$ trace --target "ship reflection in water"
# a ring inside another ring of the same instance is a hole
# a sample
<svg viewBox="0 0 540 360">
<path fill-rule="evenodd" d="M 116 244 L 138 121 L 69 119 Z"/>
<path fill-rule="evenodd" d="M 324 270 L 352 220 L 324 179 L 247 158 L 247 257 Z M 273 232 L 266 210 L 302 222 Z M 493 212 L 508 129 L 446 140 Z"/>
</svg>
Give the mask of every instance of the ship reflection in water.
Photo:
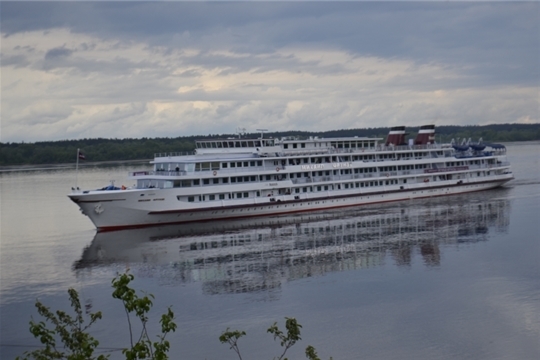
<svg viewBox="0 0 540 360">
<path fill-rule="evenodd" d="M 280 288 L 284 282 L 334 272 L 376 267 L 391 261 L 397 266 L 410 266 L 417 258 L 429 267 L 441 266 L 441 251 L 445 248 L 489 240 L 490 233 L 507 231 L 510 209 L 505 189 L 467 195 L 399 203 L 388 206 L 371 206 L 354 209 L 240 221 L 231 221 L 160 227 L 113 232 L 97 233 L 90 246 L 84 249 L 82 258 L 73 265 L 77 273 L 96 267 L 128 265 L 136 275 L 157 278 L 168 283 L 202 282 L 204 294 L 215 294 L 269 291 Z"/>
</svg>

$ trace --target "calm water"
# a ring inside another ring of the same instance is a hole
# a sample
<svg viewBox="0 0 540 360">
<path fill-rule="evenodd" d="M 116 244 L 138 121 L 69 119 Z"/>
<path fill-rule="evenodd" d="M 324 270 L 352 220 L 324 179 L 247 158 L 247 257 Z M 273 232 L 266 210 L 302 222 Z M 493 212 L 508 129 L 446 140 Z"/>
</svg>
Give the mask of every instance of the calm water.
<svg viewBox="0 0 540 360">
<path fill-rule="evenodd" d="M 178 331 L 170 336 L 172 359 L 236 359 L 236 355 L 217 339 L 225 328 L 246 330 L 247 336 L 239 342 L 245 359 L 272 358 L 280 353 L 280 347 L 265 330 L 277 320 L 282 328 L 284 316 L 296 317 L 303 326 L 302 339 L 289 353 L 290 358 L 302 359 L 305 346 L 314 345 L 321 358 L 352 359 L 540 359 L 540 163 L 540 142 L 507 144 L 516 180 L 501 189 L 459 196 L 397 203 L 390 205 L 250 221 L 205 224 L 194 227 L 180 226 L 96 234 L 92 225 L 65 196 L 77 180 L 73 169 L 58 169 L 0 173 L 1 197 L 1 238 L 0 359 L 10 359 L 39 344 L 28 332 L 29 317 L 39 318 L 33 307 L 36 298 L 55 309 L 68 307 L 67 288 L 77 288 L 86 307 L 104 312 L 104 318 L 92 330 L 102 349 L 114 359 L 122 358 L 118 349 L 129 344 L 127 324 L 120 302 L 111 298 L 111 278 L 129 268 L 136 277 L 134 287 L 156 295 L 150 329 L 156 335 L 158 316 L 171 304 L 177 316 Z M 85 188 L 100 188 L 114 179 L 117 185 L 124 183 L 128 170 L 141 169 L 141 165 L 116 167 L 84 167 L 78 172 L 78 185 Z"/>
</svg>

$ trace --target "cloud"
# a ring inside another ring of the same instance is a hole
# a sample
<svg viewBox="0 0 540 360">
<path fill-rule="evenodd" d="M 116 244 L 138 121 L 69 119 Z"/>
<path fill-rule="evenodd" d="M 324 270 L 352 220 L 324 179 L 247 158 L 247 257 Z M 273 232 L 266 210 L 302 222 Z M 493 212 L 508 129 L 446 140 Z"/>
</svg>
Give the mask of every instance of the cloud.
<svg viewBox="0 0 540 360">
<path fill-rule="evenodd" d="M 537 14 L 540 7 L 538 3 L 250 3 L 4 3 L 0 4 L 2 26 L 2 108 L 1 141 L 30 141 L 93 137 L 147 137 L 218 133 L 231 133 L 238 125 L 252 130 L 260 127 L 275 130 L 320 130 L 433 123 L 441 125 L 466 125 L 517 122 L 539 122 L 538 94 L 540 35 Z"/>
<path fill-rule="evenodd" d="M 59 47 L 59 48 L 50 49 L 50 50 L 46 52 L 45 57 L 46 60 L 53 60 L 58 58 L 62 58 L 69 57 L 73 52 L 73 50 L 67 49 L 63 47 Z"/>
</svg>

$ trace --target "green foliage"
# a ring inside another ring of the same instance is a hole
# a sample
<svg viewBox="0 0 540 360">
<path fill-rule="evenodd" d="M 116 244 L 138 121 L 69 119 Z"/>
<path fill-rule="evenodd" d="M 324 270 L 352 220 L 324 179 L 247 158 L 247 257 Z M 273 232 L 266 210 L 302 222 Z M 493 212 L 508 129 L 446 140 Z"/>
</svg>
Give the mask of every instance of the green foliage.
<svg viewBox="0 0 540 360">
<path fill-rule="evenodd" d="M 297 343 L 300 339 L 302 325 L 299 324 L 295 318 L 289 318 L 285 317 L 286 322 L 285 323 L 286 333 L 279 329 L 276 322 L 266 330 L 267 332 L 273 335 L 275 340 L 279 339 L 283 351 L 279 357 L 274 357 L 274 359 L 281 360 L 286 360 L 285 355 L 290 348 Z M 225 332 L 223 332 L 219 339 L 221 343 L 227 343 L 230 345 L 230 349 L 234 350 L 237 354 L 240 360 L 243 360 L 238 345 L 238 341 L 242 336 L 246 335 L 246 332 L 237 330 L 231 331 L 228 327 Z M 311 360 L 320 360 L 314 347 L 310 345 L 305 350 L 306 357 Z"/>
<path fill-rule="evenodd" d="M 73 289 L 69 289 L 68 292 L 72 308 L 75 313 L 75 317 L 69 316 L 66 312 L 58 310 L 54 312 L 37 300 L 35 305 L 39 313 L 45 320 L 53 325 L 53 329 L 48 329 L 45 321 L 38 322 L 30 321 L 30 331 L 46 348 L 27 352 L 23 358 L 17 357 L 17 359 L 36 359 L 40 360 L 57 359 L 80 360 L 87 360 L 92 359 L 103 360 L 109 357 L 100 354 L 97 358 L 93 356 L 94 351 L 99 344 L 99 342 L 87 333 L 90 326 L 95 322 L 102 317 L 101 312 L 89 313 L 90 320 L 88 324 L 83 326 L 85 321 L 83 315 L 78 293 Z M 60 337 L 63 347 L 57 347 L 57 337 Z"/>
<path fill-rule="evenodd" d="M 316 351 L 314 347 L 312 346 L 307 346 L 305 352 L 307 358 L 311 360 L 321 360 L 318 356 Z M 332 358 L 329 359 L 332 360 Z"/>
<path fill-rule="evenodd" d="M 246 335 L 246 331 L 237 331 L 239 330 L 231 331 L 228 327 L 225 332 L 223 332 L 219 339 L 221 343 L 227 343 L 230 345 L 230 349 L 234 350 L 237 354 L 240 360 L 242 360 L 242 359 L 239 348 L 237 343 L 240 337 Z"/>
<path fill-rule="evenodd" d="M 300 334 L 300 330 L 302 327 L 295 318 L 286 318 L 286 325 L 287 334 L 283 333 L 277 326 L 277 323 L 275 323 L 266 331 L 274 335 L 274 340 L 279 339 L 281 345 L 284 349 L 283 354 L 277 359 L 279 360 L 283 359 L 285 354 L 289 348 L 293 346 L 297 341 L 301 340 Z"/>
<path fill-rule="evenodd" d="M 70 288 L 68 292 L 72 308 L 75 312 L 75 316 L 69 316 L 66 312 L 58 310 L 54 312 L 37 300 L 35 305 L 40 315 L 45 318 L 46 322 L 37 322 L 30 320 L 30 331 L 45 347 L 41 349 L 25 352 L 22 358 L 17 356 L 16 360 L 26 360 L 30 359 L 43 360 L 63 359 L 68 360 L 108 360 L 109 355 L 94 356 L 94 352 L 100 343 L 88 333 L 90 326 L 103 317 L 101 312 L 88 313 L 89 321 L 86 326 L 81 305 L 77 291 Z M 176 330 L 177 326 L 174 321 L 174 314 L 170 307 L 160 318 L 161 332 L 157 337 L 158 341 L 152 342 L 147 330 L 148 314 L 152 308 L 154 296 L 150 293 L 140 297 L 129 285 L 135 279 L 131 273 L 118 274 L 112 281 L 113 298 L 121 300 L 126 313 L 130 338 L 130 347 L 121 350 L 127 360 L 145 359 L 152 360 L 167 360 L 170 344 L 166 339 L 167 334 Z M 283 351 L 280 356 L 273 359 L 286 360 L 285 355 L 289 349 L 301 339 L 301 326 L 295 318 L 285 318 L 285 324 L 286 332 L 280 330 L 276 322 L 266 330 L 273 335 L 274 340 L 279 340 Z M 239 339 L 246 335 L 246 331 L 232 330 L 228 328 L 219 337 L 220 342 L 229 344 L 230 348 L 236 352 L 240 360 L 242 359 L 238 343 Z M 131 320 L 131 313 L 140 321 L 142 328 L 135 342 Z M 308 345 L 304 353 L 309 360 L 320 360 L 314 347 Z M 52 329 L 47 327 L 46 321 L 54 325 Z M 61 347 L 57 345 L 58 337 L 62 343 Z"/>
<path fill-rule="evenodd" d="M 77 291 L 69 288 L 68 292 L 75 317 L 71 316 L 64 312 L 59 310 L 54 313 L 37 299 L 36 306 L 40 315 L 44 317 L 46 321 L 54 325 L 53 329 L 47 328 L 46 323 L 30 321 L 30 331 L 46 348 L 25 352 L 23 359 L 17 356 L 18 360 L 34 359 L 43 360 L 63 359 L 70 360 L 106 360 L 108 356 L 101 355 L 93 357 L 94 352 L 100 343 L 88 333 L 88 328 L 102 316 L 101 312 L 91 313 L 88 325 L 82 326 L 85 322 Z M 113 297 L 122 301 L 127 317 L 130 339 L 130 347 L 122 350 L 127 360 L 141 359 L 162 360 L 168 359 L 168 352 L 171 344 L 165 339 L 168 332 L 175 331 L 177 326 L 174 322 L 174 314 L 169 306 L 166 313 L 162 315 L 160 320 L 161 328 L 161 334 L 157 336 L 158 341 L 151 342 L 146 326 L 149 320 L 148 314 L 152 307 L 153 295 L 149 294 L 140 298 L 129 285 L 134 278 L 130 273 L 119 274 L 112 282 L 113 290 Z M 133 312 L 142 324 L 142 329 L 137 341 L 133 341 L 133 331 L 130 316 Z M 58 350 L 57 341 L 58 336 L 63 344 L 62 351 Z"/>
<path fill-rule="evenodd" d="M 132 274 L 123 273 L 112 280 L 112 285 L 114 289 L 113 297 L 122 301 L 126 313 L 129 326 L 130 340 L 131 348 L 122 350 L 127 360 L 142 359 L 150 359 L 161 360 L 168 359 L 167 354 L 171 345 L 165 338 L 168 333 L 176 330 L 177 326 L 174 322 L 174 314 L 169 306 L 167 313 L 162 315 L 160 322 L 162 329 L 162 335 L 158 336 L 159 341 L 151 342 L 146 326 L 148 322 L 148 313 L 151 309 L 153 304 L 151 299 L 155 298 L 151 293 L 140 298 L 136 293 L 128 284 L 135 278 Z M 141 321 L 142 329 L 137 341 L 134 343 L 133 333 L 130 316 L 132 312 Z"/>
</svg>

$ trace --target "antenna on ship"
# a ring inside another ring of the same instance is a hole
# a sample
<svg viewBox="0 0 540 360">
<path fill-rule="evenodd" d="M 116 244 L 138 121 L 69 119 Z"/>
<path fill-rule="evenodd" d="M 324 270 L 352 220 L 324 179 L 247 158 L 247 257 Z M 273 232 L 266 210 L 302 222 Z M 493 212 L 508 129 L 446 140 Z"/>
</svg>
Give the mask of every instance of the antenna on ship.
<svg viewBox="0 0 540 360">
<path fill-rule="evenodd" d="M 237 127 L 236 131 L 238 135 L 240 139 L 241 137 L 241 136 L 246 134 L 246 128 Z"/>
<path fill-rule="evenodd" d="M 261 137 L 259 138 L 263 139 L 264 132 L 266 132 L 269 130 L 267 129 L 257 129 L 255 130 L 261 133 Z"/>
</svg>

